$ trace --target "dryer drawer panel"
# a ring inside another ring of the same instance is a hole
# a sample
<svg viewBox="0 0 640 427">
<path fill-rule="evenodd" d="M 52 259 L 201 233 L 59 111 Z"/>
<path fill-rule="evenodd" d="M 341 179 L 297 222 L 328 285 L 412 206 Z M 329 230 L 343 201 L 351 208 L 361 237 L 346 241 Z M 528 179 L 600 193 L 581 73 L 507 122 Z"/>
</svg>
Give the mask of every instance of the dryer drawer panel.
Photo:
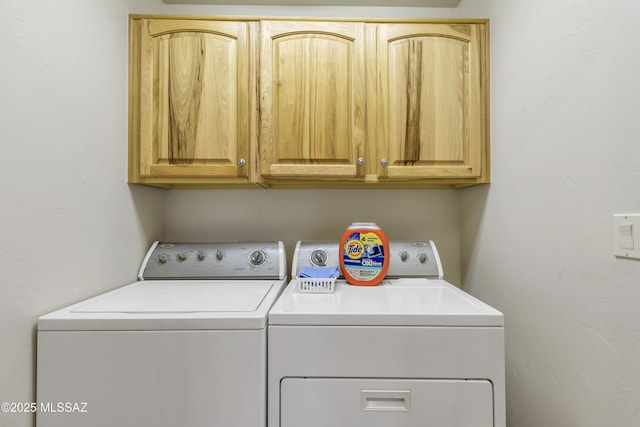
<svg viewBox="0 0 640 427">
<path fill-rule="evenodd" d="M 493 427 L 493 391 L 491 382 L 486 380 L 416 379 L 410 380 L 402 379 L 286 378 L 281 383 L 281 427 L 351 427 L 356 426 L 379 427 L 422 427 L 426 426 L 467 427 Z"/>
</svg>

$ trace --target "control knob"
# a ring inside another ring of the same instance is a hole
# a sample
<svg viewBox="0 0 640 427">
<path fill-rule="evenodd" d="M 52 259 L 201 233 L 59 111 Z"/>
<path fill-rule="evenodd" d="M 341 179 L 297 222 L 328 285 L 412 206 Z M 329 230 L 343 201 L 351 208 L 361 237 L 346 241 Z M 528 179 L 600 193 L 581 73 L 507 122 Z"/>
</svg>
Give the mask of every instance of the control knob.
<svg viewBox="0 0 640 427">
<path fill-rule="evenodd" d="M 255 250 L 251 252 L 249 257 L 249 261 L 252 265 L 257 266 L 262 264 L 265 262 L 266 258 L 264 251 L 260 250 Z"/>
<path fill-rule="evenodd" d="M 407 261 L 408 257 L 408 253 L 405 251 L 401 251 L 399 254 L 401 261 L 403 262 Z"/>
<path fill-rule="evenodd" d="M 188 258 L 188 254 L 185 252 L 179 252 L 177 255 L 177 259 L 182 262 L 183 261 L 184 261 Z"/>
<path fill-rule="evenodd" d="M 206 258 L 207 254 L 204 250 L 200 250 L 197 252 L 197 256 L 198 260 L 202 261 Z"/>
<path fill-rule="evenodd" d="M 424 253 L 419 253 L 418 256 L 418 260 L 422 263 L 424 264 L 427 260 L 428 258 L 426 254 Z"/>
<path fill-rule="evenodd" d="M 169 259 L 168 255 L 164 254 L 162 254 L 158 256 L 158 262 L 162 264 L 168 263 Z"/>
<path fill-rule="evenodd" d="M 313 265 L 323 266 L 326 265 L 327 259 L 328 257 L 326 251 L 318 249 L 317 249 L 312 252 L 310 259 Z"/>
</svg>

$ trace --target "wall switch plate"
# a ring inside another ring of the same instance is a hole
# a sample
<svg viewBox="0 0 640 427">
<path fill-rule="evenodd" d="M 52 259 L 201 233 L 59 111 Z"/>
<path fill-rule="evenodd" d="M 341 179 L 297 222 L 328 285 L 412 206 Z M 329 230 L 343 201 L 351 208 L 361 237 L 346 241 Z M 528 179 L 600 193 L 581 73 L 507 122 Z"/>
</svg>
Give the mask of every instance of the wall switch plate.
<svg viewBox="0 0 640 427">
<path fill-rule="evenodd" d="M 640 259 L 640 214 L 613 214 L 614 236 L 614 255 L 618 257 L 623 257 L 627 258 Z"/>
</svg>

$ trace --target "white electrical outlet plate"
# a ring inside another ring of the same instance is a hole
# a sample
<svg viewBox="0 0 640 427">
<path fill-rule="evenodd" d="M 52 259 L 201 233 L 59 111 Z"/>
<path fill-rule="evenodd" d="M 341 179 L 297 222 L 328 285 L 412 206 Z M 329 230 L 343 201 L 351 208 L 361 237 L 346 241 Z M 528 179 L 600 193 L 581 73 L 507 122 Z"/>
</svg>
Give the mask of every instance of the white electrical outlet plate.
<svg viewBox="0 0 640 427">
<path fill-rule="evenodd" d="M 640 214 L 613 214 L 614 238 L 614 255 L 618 257 L 623 257 L 627 258 L 640 259 Z"/>
</svg>

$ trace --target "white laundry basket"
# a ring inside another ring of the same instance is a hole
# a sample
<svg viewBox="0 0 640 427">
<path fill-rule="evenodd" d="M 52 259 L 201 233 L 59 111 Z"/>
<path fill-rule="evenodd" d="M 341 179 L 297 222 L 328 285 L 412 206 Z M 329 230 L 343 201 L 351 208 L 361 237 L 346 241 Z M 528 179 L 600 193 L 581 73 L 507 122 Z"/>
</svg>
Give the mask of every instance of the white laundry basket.
<svg viewBox="0 0 640 427">
<path fill-rule="evenodd" d="M 330 293 L 334 292 L 336 278 L 298 278 L 299 283 L 298 290 L 299 292 L 308 293 Z"/>
</svg>

